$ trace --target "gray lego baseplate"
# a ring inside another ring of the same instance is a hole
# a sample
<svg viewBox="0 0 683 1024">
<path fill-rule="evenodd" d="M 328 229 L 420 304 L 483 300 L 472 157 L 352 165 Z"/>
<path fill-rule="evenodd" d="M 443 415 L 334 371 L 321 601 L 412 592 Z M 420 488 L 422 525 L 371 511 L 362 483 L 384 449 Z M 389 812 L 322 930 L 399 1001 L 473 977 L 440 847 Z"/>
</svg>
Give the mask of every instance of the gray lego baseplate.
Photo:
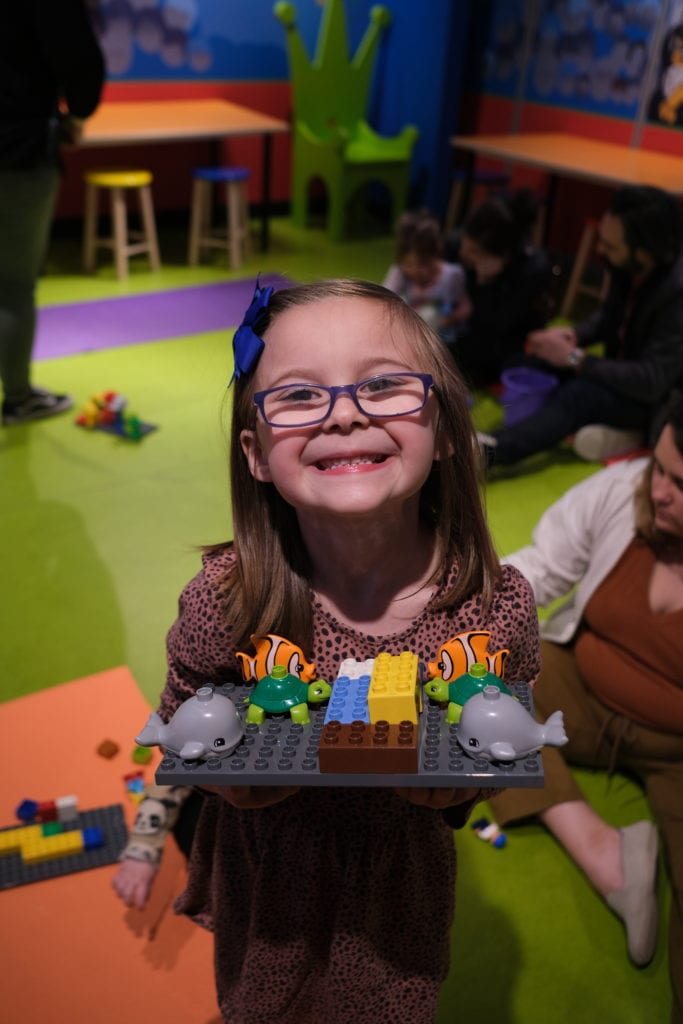
<svg viewBox="0 0 683 1024">
<path fill-rule="evenodd" d="M 97 849 L 86 850 L 81 853 L 59 856 L 39 863 L 29 864 L 24 862 L 20 853 L 6 853 L 0 856 L 0 890 L 49 879 L 106 865 L 116 862 L 128 839 L 128 833 L 122 806 L 117 804 L 80 812 L 77 819 L 65 826 L 65 830 L 99 828 L 103 836 L 103 845 Z M 19 823 L 15 828 L 23 828 L 27 823 Z M 2 828 L 0 832 L 7 832 L 13 829 Z"/>
<path fill-rule="evenodd" d="M 417 772 L 391 770 L 377 773 L 351 770 L 320 772 L 319 747 L 327 710 L 326 705 L 310 707 L 310 724 L 296 724 L 287 716 L 270 716 L 260 725 L 246 723 L 242 743 L 226 758 L 210 758 L 200 761 L 187 761 L 167 752 L 156 771 L 155 780 L 160 785 L 204 786 L 271 785 L 378 787 L 498 787 L 541 788 L 544 780 L 541 754 L 536 753 L 510 763 L 494 762 L 472 758 L 463 752 L 457 738 L 458 725 L 446 723 L 446 709 L 425 700 L 425 706 L 419 717 L 417 736 Z M 246 699 L 253 690 L 253 686 L 231 685 L 216 687 L 216 692 L 232 698 L 242 718 L 246 717 Z M 527 683 L 505 683 L 529 712 L 533 714 L 531 691 Z"/>
</svg>

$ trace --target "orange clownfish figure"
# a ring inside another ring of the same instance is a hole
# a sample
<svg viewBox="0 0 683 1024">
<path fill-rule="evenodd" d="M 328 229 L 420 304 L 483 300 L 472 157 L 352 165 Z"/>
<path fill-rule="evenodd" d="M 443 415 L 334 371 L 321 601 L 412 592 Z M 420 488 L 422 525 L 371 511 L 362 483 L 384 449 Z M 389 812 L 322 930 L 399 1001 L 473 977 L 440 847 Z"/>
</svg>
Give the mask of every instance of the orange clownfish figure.
<svg viewBox="0 0 683 1024">
<path fill-rule="evenodd" d="M 271 674 L 275 665 L 285 667 L 288 673 L 308 683 L 316 680 L 316 670 L 315 665 L 305 660 L 303 650 L 285 638 L 275 634 L 268 634 L 263 636 L 253 635 L 250 638 L 256 652 L 254 657 L 238 651 L 236 655 L 240 662 L 244 681 L 258 681 Z"/>
<path fill-rule="evenodd" d="M 505 649 L 489 654 L 487 649 L 491 634 L 487 631 L 467 631 L 457 635 L 442 645 L 438 652 L 438 661 L 427 663 L 427 676 L 429 680 L 439 678 L 446 682 L 450 682 L 465 674 L 475 662 L 484 664 L 488 671 L 502 679 L 504 672 L 504 665 L 510 650 Z"/>
</svg>

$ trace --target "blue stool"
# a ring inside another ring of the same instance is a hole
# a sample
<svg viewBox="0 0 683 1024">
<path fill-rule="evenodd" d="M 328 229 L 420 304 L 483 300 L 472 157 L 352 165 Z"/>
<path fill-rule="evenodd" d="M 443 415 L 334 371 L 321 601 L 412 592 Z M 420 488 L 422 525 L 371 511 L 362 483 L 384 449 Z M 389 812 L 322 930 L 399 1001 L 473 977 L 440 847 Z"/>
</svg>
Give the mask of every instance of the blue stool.
<svg viewBox="0 0 683 1024">
<path fill-rule="evenodd" d="M 203 250 L 217 248 L 226 250 L 231 268 L 238 269 L 250 249 L 249 216 L 246 187 L 251 171 L 242 167 L 211 167 L 194 169 L 188 252 L 188 264 L 198 265 Z M 226 224 L 222 229 L 213 225 L 213 193 L 215 185 L 225 185 Z"/>
</svg>

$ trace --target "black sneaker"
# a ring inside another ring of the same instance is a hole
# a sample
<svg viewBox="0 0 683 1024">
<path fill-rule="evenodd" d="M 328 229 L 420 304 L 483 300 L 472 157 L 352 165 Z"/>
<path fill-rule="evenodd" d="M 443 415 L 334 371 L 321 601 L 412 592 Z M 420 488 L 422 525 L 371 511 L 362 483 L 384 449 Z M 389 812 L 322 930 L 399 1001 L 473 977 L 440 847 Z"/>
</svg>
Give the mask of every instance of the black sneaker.
<svg viewBox="0 0 683 1024">
<path fill-rule="evenodd" d="M 4 400 L 2 407 L 2 422 L 4 426 L 16 425 L 56 415 L 69 410 L 73 407 L 73 400 L 70 396 L 56 394 L 41 388 L 32 387 L 29 396 L 21 402 L 12 403 Z"/>
</svg>

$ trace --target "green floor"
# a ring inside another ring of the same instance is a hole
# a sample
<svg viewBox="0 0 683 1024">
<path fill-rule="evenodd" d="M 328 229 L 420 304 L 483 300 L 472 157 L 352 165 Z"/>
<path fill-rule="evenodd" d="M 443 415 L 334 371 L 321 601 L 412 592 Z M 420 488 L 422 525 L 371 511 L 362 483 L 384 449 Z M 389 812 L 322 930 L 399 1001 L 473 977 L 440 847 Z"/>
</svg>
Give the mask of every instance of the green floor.
<svg viewBox="0 0 683 1024">
<path fill-rule="evenodd" d="M 1 696 L 3 700 L 127 663 L 152 705 L 164 677 L 164 635 L 174 616 L 179 590 L 199 566 L 198 546 L 230 536 L 226 463 L 225 386 L 230 364 L 230 332 L 192 336 L 45 361 L 36 367 L 36 383 L 71 392 L 80 404 L 94 391 L 113 389 L 124 393 L 141 418 L 159 425 L 159 430 L 139 444 L 76 428 L 70 416 L 0 432 L 0 563 L 3 569 Z M 444 990 L 439 1024 L 472 1019 L 499 1024 L 536 1024 L 599 1021 L 603 1024 L 667 1024 L 669 999 L 664 941 L 651 967 L 639 972 L 627 964 L 621 928 L 540 828 L 527 826 L 510 832 L 507 849 L 498 852 L 468 831 L 459 838 L 458 916 L 453 938 L 453 969 Z M 128 282 L 121 283 L 104 267 L 91 279 L 79 275 L 77 241 L 54 241 L 39 290 L 40 304 L 67 303 L 219 281 L 233 276 L 220 265 L 191 271 L 183 266 L 183 239 L 174 229 L 161 232 L 163 271 L 152 276 L 139 261 Z M 238 274 L 281 273 L 299 281 L 346 274 L 380 281 L 393 252 L 390 237 L 368 237 L 332 247 L 321 231 L 294 232 L 286 220 L 275 220 L 270 253 L 253 255 Z M 539 457 L 528 473 L 490 482 L 486 496 L 490 521 L 501 554 L 525 543 L 540 512 L 569 486 L 596 469 L 564 452 L 552 458 Z M 639 791 L 624 779 L 581 775 L 591 797 L 615 824 L 628 824 L 647 813 Z M 477 425 L 492 426 L 501 412 L 491 398 L 474 408 Z"/>
</svg>

